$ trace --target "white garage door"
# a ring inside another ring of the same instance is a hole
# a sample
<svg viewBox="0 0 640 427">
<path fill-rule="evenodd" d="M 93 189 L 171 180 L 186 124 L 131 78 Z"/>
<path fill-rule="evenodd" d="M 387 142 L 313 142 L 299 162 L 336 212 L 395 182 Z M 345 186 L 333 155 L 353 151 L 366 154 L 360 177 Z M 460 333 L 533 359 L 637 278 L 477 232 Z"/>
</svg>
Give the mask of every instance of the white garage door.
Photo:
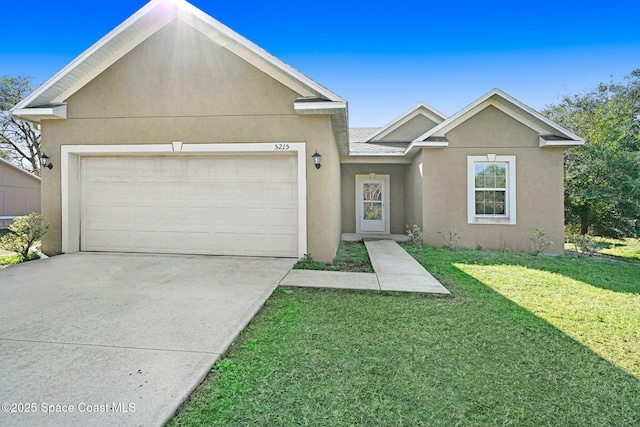
<svg viewBox="0 0 640 427">
<path fill-rule="evenodd" d="M 81 251 L 108 251 L 296 257 L 298 251 L 297 160 L 295 156 L 273 155 L 220 155 L 216 156 L 146 157 L 82 157 L 81 162 Z"/>
</svg>

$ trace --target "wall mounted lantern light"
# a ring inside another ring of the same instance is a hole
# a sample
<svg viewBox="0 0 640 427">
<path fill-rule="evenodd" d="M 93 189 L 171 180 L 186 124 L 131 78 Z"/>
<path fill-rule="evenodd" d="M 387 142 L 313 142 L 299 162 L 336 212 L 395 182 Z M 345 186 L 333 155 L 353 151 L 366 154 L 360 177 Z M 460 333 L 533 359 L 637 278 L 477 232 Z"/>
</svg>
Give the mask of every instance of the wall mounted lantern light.
<svg viewBox="0 0 640 427">
<path fill-rule="evenodd" d="M 53 165 L 52 164 L 49 160 L 50 160 L 48 156 L 43 152 L 41 156 L 40 157 L 40 162 L 42 167 L 45 168 L 52 169 Z"/>
<path fill-rule="evenodd" d="M 321 165 L 321 163 L 320 158 L 322 157 L 316 150 L 314 154 L 311 156 L 314 160 L 316 169 L 320 169 Z"/>
</svg>

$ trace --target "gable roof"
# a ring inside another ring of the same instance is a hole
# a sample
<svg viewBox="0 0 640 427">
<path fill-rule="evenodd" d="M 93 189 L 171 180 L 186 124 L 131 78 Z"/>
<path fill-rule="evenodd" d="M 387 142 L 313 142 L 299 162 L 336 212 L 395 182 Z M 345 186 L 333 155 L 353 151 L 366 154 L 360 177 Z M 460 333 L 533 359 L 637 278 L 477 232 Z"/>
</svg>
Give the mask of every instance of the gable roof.
<svg viewBox="0 0 640 427">
<path fill-rule="evenodd" d="M 294 103 L 294 110 L 300 114 L 331 114 L 337 141 L 342 152 L 348 152 L 347 120 L 347 104 L 345 100 L 288 65 L 186 1 L 182 0 L 151 0 L 150 2 L 76 58 L 14 107 L 10 113 L 16 118 L 37 123 L 44 119 L 67 119 L 66 100 L 100 74 L 162 28 L 177 19 L 182 21 L 300 95 L 300 99 Z"/>
<path fill-rule="evenodd" d="M 15 165 L 4 159 L 0 158 L 0 167 L 6 167 L 16 171 L 20 172 L 29 177 L 40 182 L 41 178 L 40 177 L 25 170 Z"/>
<path fill-rule="evenodd" d="M 566 146 L 583 145 L 585 140 L 547 118 L 504 92 L 495 88 L 435 127 L 426 132 L 414 140 L 407 149 L 406 154 L 414 154 L 419 148 L 428 147 L 447 147 L 446 133 L 457 127 L 489 106 L 495 107 L 511 117 L 539 133 L 539 146 Z"/>
<path fill-rule="evenodd" d="M 357 142 L 363 142 L 378 141 L 389 135 L 416 117 L 421 115 L 438 124 L 446 120 L 447 116 L 425 103 L 421 102 L 416 105 L 387 124 L 381 128 L 378 129 L 369 135 L 365 136 Z"/>
</svg>

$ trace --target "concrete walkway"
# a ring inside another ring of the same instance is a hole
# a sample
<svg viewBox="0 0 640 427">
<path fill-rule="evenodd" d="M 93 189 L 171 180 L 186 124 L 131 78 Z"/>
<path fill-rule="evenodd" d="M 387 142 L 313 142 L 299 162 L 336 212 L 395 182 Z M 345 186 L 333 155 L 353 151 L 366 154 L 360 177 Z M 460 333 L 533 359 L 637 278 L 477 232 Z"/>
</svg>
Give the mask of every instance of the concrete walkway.
<svg viewBox="0 0 640 427">
<path fill-rule="evenodd" d="M 410 292 L 451 295 L 449 291 L 410 255 L 395 242 L 391 240 L 372 240 L 365 243 L 375 273 L 356 273 L 307 270 L 291 270 L 287 276 L 280 282 L 280 286 L 291 286 L 325 288 Z"/>
</svg>

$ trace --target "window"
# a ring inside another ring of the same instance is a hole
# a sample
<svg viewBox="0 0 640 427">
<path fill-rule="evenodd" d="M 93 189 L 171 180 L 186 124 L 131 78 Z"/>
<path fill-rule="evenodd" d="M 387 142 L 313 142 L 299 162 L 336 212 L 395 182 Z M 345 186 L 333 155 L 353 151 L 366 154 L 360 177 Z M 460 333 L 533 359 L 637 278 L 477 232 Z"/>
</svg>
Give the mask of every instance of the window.
<svg viewBox="0 0 640 427">
<path fill-rule="evenodd" d="M 515 169 L 516 161 L 515 156 L 499 156 L 492 154 L 484 156 L 468 156 L 468 224 L 516 224 L 516 212 Z"/>
<path fill-rule="evenodd" d="M 506 195 L 506 177 L 507 163 L 476 163 L 474 168 L 475 182 L 475 215 L 506 215 L 505 205 Z"/>
</svg>

